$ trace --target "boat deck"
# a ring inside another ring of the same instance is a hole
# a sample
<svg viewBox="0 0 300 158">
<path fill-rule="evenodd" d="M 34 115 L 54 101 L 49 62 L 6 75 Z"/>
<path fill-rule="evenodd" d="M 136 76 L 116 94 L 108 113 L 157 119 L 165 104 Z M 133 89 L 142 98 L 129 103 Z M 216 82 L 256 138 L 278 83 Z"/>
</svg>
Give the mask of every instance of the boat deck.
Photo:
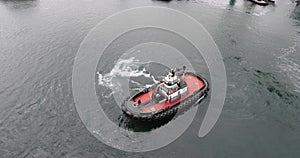
<svg viewBox="0 0 300 158">
<path fill-rule="evenodd" d="M 191 74 L 187 73 L 186 75 L 185 73 L 185 80 L 187 84 L 188 88 L 188 92 L 185 96 L 174 101 L 170 103 L 166 102 L 154 104 L 154 105 L 147 107 L 142 110 L 142 112 L 149 112 L 156 111 L 162 109 L 164 109 L 170 106 L 172 106 L 185 99 L 191 95 L 196 91 L 200 89 L 205 86 L 203 81 L 199 79 Z M 152 95 L 155 89 L 153 89 L 148 92 L 134 98 L 134 102 L 137 102 L 139 99 L 141 102 L 141 104 L 145 103 L 151 100 Z"/>
</svg>

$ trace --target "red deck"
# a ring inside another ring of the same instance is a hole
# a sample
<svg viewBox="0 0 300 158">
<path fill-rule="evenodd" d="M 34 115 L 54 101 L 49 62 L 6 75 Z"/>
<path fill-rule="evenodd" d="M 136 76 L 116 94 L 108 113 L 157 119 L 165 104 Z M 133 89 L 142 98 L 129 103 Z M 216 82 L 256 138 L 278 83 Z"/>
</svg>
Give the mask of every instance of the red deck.
<svg viewBox="0 0 300 158">
<path fill-rule="evenodd" d="M 143 112 L 149 112 L 156 111 L 162 109 L 164 109 L 170 106 L 174 105 L 182 100 L 186 99 L 187 97 L 191 95 L 196 91 L 204 87 L 204 83 L 196 77 L 190 74 L 186 74 L 185 76 L 185 80 L 187 84 L 188 88 L 188 94 L 181 98 L 179 98 L 176 100 L 170 103 L 166 102 L 158 104 L 156 104 L 152 106 L 148 107 L 143 110 Z M 142 104 L 143 103 L 144 103 L 152 99 L 151 98 L 151 97 L 154 91 L 154 89 L 146 93 L 134 98 L 134 100 L 135 102 L 139 100 L 140 98 Z"/>
</svg>

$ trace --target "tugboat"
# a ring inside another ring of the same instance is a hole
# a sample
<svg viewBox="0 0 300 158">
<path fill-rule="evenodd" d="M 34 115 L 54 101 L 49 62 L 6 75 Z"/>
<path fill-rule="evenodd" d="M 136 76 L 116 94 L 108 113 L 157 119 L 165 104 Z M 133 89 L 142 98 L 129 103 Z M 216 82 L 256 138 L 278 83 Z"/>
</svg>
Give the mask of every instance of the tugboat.
<svg viewBox="0 0 300 158">
<path fill-rule="evenodd" d="M 201 101 L 207 94 L 208 88 L 208 82 L 202 77 L 191 72 L 186 72 L 186 67 L 184 66 L 181 68 L 173 69 L 157 84 L 140 92 L 132 96 L 125 100 L 121 106 L 122 111 L 129 117 L 136 120 L 149 121 L 156 120 L 170 116 L 176 113 L 180 108 L 187 107 Z"/>
</svg>

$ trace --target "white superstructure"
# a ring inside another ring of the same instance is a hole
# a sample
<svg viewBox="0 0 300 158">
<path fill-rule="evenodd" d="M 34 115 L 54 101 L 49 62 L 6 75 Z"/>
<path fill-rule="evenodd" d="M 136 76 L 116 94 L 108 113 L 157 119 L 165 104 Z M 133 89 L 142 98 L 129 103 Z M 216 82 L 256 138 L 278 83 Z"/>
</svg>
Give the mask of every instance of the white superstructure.
<svg viewBox="0 0 300 158">
<path fill-rule="evenodd" d="M 157 90 L 158 94 L 164 97 L 164 99 L 163 101 L 171 102 L 187 94 L 188 90 L 188 88 L 183 80 L 181 80 L 179 76 L 177 76 L 174 70 L 171 70 L 167 76 L 163 79 L 161 84 L 158 86 Z M 184 76 L 183 74 L 182 77 Z"/>
</svg>

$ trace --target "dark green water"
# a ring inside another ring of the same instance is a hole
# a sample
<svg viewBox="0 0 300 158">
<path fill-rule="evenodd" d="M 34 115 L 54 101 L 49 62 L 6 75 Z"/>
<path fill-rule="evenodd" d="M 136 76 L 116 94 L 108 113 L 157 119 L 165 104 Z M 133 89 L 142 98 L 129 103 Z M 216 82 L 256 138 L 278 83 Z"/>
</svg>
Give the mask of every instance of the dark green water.
<svg viewBox="0 0 300 158">
<path fill-rule="evenodd" d="M 243 0 L 231 1 L 214 0 L 184 1 L 173 1 L 169 3 L 147 0 L 55 0 L 51 1 L 39 0 L 15 1 L 1 0 L 0 6 L 0 157 L 100 157 L 202 157 L 206 158 L 211 157 L 250 157 L 281 157 L 296 158 L 300 156 L 300 55 L 299 50 L 300 38 L 300 7 L 296 8 L 292 2 L 281 0 L 274 6 L 260 7 Z M 166 147 L 155 151 L 143 153 L 126 153 L 104 145 L 90 134 L 81 121 L 76 111 L 72 94 L 72 71 L 74 58 L 81 42 L 89 31 L 100 21 L 112 14 L 122 10 L 145 5 L 165 6 L 182 11 L 190 15 L 202 23 L 214 39 L 223 56 L 228 79 L 227 96 L 221 116 L 212 131 L 205 138 L 199 138 L 197 134 L 209 100 L 202 102 L 194 121 L 185 133 L 178 139 Z"/>
</svg>

